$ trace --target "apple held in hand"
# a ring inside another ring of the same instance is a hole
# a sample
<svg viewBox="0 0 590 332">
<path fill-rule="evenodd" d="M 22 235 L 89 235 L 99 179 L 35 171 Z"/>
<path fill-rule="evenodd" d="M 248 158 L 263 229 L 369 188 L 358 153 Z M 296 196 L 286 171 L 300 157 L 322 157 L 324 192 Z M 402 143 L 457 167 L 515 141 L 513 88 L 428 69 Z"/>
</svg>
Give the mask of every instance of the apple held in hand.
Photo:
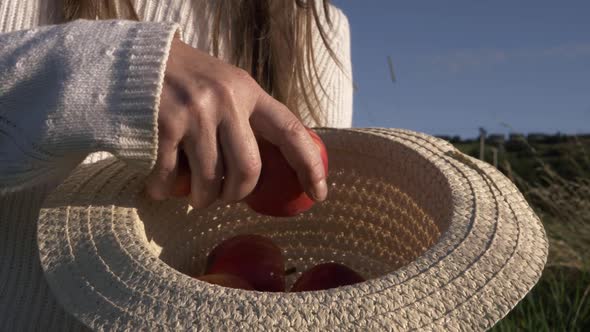
<svg viewBox="0 0 590 332">
<path fill-rule="evenodd" d="M 285 291 L 285 267 L 284 258 L 281 249 L 277 246 L 268 238 L 258 235 L 239 235 L 224 241 L 214 248 L 208 256 L 205 274 L 229 274 L 241 278 L 249 284 L 256 290 L 261 291 L 280 292 Z"/>
<path fill-rule="evenodd" d="M 304 191 L 300 184 L 296 173 L 291 167 L 283 156 L 278 147 L 263 139 L 259 139 L 258 144 L 260 152 L 262 167 L 261 173 L 257 184 L 254 190 L 245 200 L 249 207 L 260 214 L 277 217 L 287 217 L 294 216 L 309 209 L 313 206 L 314 202 Z M 313 140 L 319 149 L 324 166 L 324 170 L 327 175 L 328 169 L 328 159 L 326 147 L 320 137 L 312 129 L 307 129 Z"/>
<path fill-rule="evenodd" d="M 329 289 L 353 284 L 365 281 L 365 279 L 356 272 L 344 265 L 336 263 L 323 263 L 305 271 L 302 274 L 291 288 L 291 292 L 312 291 Z"/>
<path fill-rule="evenodd" d="M 174 197 L 185 197 L 190 195 L 191 191 L 191 175 L 188 160 L 183 150 L 179 150 L 179 156 L 177 168 L 178 169 L 176 178 L 171 191 L 171 195 Z"/>
<path fill-rule="evenodd" d="M 199 280 L 225 287 L 238 289 L 251 290 L 255 289 L 246 281 L 236 276 L 228 274 L 208 274 L 196 278 Z"/>
</svg>

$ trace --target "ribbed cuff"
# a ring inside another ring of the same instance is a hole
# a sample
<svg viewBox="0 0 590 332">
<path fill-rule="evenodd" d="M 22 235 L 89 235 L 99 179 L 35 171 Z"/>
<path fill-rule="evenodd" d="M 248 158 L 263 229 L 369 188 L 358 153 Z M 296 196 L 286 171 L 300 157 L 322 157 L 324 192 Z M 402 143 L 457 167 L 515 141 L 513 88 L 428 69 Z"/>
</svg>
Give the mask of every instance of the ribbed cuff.
<svg viewBox="0 0 590 332">
<path fill-rule="evenodd" d="M 114 84 L 109 97 L 113 102 L 109 111 L 114 113 L 117 118 L 115 132 L 117 136 L 109 141 L 116 145 L 109 148 L 116 156 L 136 167 L 142 172 L 146 173 L 150 171 L 156 159 L 158 142 L 158 112 L 166 65 L 171 44 L 175 34 L 178 30 L 178 25 L 171 23 L 138 23 L 128 30 L 125 43 L 115 50 L 113 54 L 117 59 L 114 65 L 113 76 Z"/>
</svg>

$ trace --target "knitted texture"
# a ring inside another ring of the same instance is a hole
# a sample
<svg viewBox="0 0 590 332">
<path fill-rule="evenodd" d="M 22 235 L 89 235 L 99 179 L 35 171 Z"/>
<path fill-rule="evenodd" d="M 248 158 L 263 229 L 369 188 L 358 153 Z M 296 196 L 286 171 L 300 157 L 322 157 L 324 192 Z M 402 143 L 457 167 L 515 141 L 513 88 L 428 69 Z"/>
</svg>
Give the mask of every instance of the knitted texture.
<svg viewBox="0 0 590 332">
<path fill-rule="evenodd" d="M 55 0 L 1 0 L 0 5 L 0 331 L 22 331 L 27 330 L 68 331 L 84 329 L 83 325 L 63 310 L 50 290 L 42 274 L 36 241 L 36 232 L 39 209 L 45 197 L 85 158 L 86 163 L 96 162 L 111 154 L 134 166 L 134 170 L 143 173 L 149 170 L 154 161 L 157 144 L 157 109 L 164 68 L 172 36 L 180 28 L 182 40 L 194 47 L 211 52 L 211 42 L 208 37 L 213 16 L 208 0 L 134 0 L 134 6 L 144 23 L 121 21 L 80 21 L 59 25 L 53 19 L 60 10 Z M 342 72 L 321 47 L 315 48 L 320 70 L 320 78 L 328 94 L 321 99 L 321 107 L 328 111 L 327 125 L 333 127 L 350 127 L 352 119 L 352 89 L 348 23 L 343 13 L 333 7 L 334 28 L 328 33 L 335 51 L 344 67 Z"/>
<path fill-rule="evenodd" d="M 120 21 L 106 21 L 98 22 L 82 20 L 67 24 L 0 34 L 0 56 L 1 92 L 0 125 L 2 129 L 0 176 L 3 191 L 39 183 L 44 179 L 54 177 L 74 167 L 90 152 L 105 150 L 148 170 L 155 159 L 157 140 L 157 108 L 167 53 L 176 26 L 168 23 L 135 23 Z"/>
</svg>

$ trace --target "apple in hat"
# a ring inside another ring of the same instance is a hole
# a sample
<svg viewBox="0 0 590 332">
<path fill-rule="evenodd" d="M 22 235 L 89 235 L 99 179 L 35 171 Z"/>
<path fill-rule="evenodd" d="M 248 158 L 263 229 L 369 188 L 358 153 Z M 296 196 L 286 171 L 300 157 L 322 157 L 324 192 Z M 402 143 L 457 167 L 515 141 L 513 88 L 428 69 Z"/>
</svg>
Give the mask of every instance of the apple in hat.
<svg viewBox="0 0 590 332">
<path fill-rule="evenodd" d="M 285 264 L 283 255 L 281 249 L 268 238 L 258 235 L 248 234 L 233 237 L 222 242 L 211 251 L 207 259 L 207 264 L 205 274 L 229 274 L 240 278 L 249 284 L 256 290 L 260 291 L 279 292 L 285 291 Z"/>
</svg>

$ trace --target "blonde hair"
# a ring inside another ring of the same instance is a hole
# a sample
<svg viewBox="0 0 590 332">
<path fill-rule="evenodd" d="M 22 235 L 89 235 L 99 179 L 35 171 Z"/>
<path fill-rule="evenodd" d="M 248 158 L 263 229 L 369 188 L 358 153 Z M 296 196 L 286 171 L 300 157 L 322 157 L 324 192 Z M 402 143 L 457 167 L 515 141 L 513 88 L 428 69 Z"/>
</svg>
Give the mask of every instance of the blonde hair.
<svg viewBox="0 0 590 332">
<path fill-rule="evenodd" d="M 314 55 L 314 47 L 322 46 L 313 44 L 314 28 L 318 32 L 332 59 L 341 67 L 340 63 L 329 44 L 327 32 L 322 22 L 326 22 L 328 26 L 332 25 L 329 13 L 329 0 L 323 0 L 258 0 L 233 0 L 229 1 L 216 1 L 214 27 L 212 32 L 213 52 L 216 57 L 220 54 L 219 41 L 222 37 L 229 41 L 232 64 L 242 68 L 250 73 L 262 88 L 275 98 L 283 103 L 301 119 L 305 108 L 316 125 L 325 125 L 325 110 L 320 110 L 319 93 L 326 93 L 322 85 Z M 123 19 L 140 20 L 130 0 L 63 0 L 63 16 L 66 21 L 82 18 L 91 19 Z"/>
</svg>

